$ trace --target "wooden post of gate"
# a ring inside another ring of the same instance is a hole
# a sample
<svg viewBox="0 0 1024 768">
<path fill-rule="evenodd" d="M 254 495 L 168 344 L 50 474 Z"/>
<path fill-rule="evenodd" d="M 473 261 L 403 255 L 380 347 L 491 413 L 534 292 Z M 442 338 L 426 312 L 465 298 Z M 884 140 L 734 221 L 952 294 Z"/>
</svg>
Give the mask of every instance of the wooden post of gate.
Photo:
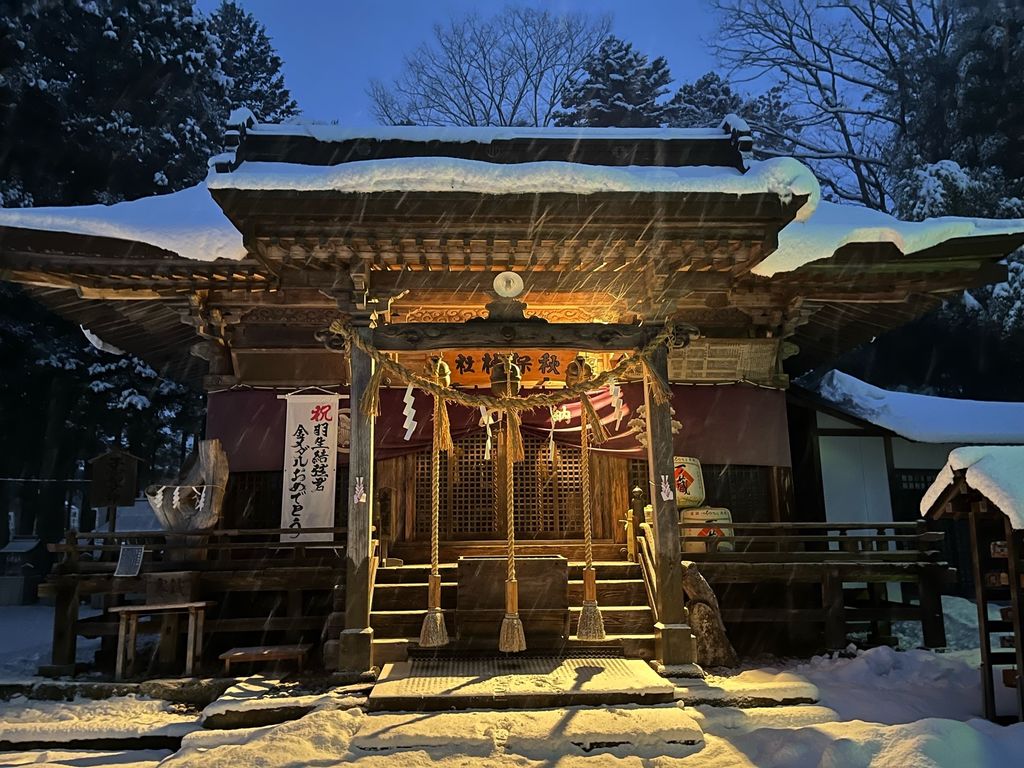
<svg viewBox="0 0 1024 768">
<path fill-rule="evenodd" d="M 368 387 L 373 373 L 375 362 L 367 355 L 352 344 L 350 360 L 351 375 L 350 380 L 351 431 L 350 440 L 348 498 L 349 511 L 346 556 L 345 627 L 340 636 L 340 649 L 339 670 L 362 672 L 372 668 L 373 629 L 370 625 L 370 567 L 373 511 L 374 419 L 366 416 L 361 409 L 362 396 Z M 368 329 L 360 328 L 358 332 L 366 338 Z"/>
<path fill-rule="evenodd" d="M 651 522 L 655 537 L 655 572 L 657 587 L 656 653 L 665 666 L 690 664 L 695 662 L 695 643 L 684 604 L 680 529 L 674 489 L 673 442 L 670 403 L 658 404 L 651 395 L 650 386 L 644 386 L 647 421 L 648 457 L 653 518 Z M 666 346 L 660 345 L 651 353 L 650 362 L 653 373 L 668 381 L 668 351 Z"/>
</svg>

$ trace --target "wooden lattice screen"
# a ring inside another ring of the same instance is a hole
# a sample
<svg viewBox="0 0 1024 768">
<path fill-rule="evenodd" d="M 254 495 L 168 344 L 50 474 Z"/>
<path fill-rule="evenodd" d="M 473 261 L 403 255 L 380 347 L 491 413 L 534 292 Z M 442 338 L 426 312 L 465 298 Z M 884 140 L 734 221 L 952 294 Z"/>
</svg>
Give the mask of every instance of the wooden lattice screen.
<svg viewBox="0 0 1024 768">
<path fill-rule="evenodd" d="M 575 538 L 581 534 L 580 475 L 580 450 L 571 446 L 557 445 L 555 462 L 551 461 L 548 443 L 545 439 L 526 435 L 524 441 L 526 460 L 515 467 L 514 476 L 516 531 L 519 538 Z M 451 457 L 441 456 L 440 530 L 443 539 L 501 539 L 504 534 L 503 518 L 495 511 L 494 482 L 494 464 L 498 453 L 494 451 L 489 459 L 484 459 L 486 440 L 484 436 L 470 436 L 455 441 L 455 452 Z M 429 535 L 430 505 L 430 453 L 424 452 L 418 456 L 416 467 L 416 535 L 421 538 Z"/>
</svg>

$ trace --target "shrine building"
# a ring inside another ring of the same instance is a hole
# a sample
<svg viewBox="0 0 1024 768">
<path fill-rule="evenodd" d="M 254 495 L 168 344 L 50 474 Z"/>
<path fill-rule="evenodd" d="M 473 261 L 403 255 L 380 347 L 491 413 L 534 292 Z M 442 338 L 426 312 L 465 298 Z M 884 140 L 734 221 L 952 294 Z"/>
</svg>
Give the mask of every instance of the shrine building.
<svg viewBox="0 0 1024 768">
<path fill-rule="evenodd" d="M 0 210 L 0 277 L 110 346 L 142 358 L 162 375 L 207 392 L 206 458 L 146 493 L 174 535 L 76 532 L 50 546 L 62 559 L 40 589 L 59 601 L 53 665 L 72 664 L 77 636 L 115 638 L 117 617 L 79 618 L 78 602 L 96 593 L 112 607 L 168 597 L 208 603 L 196 662 L 210 664 L 233 646 L 298 644 L 328 670 L 362 670 L 425 653 L 524 652 L 560 654 L 593 649 L 675 665 L 699 661 L 686 575 L 693 562 L 717 594 L 728 636 L 743 653 L 775 647 L 764 638 L 839 648 L 855 628 L 885 636 L 891 618 L 920 617 L 930 646 L 944 644 L 938 596 L 951 571 L 923 523 L 848 525 L 827 518 L 800 493 L 816 470 L 786 401 L 790 378 L 827 368 L 837 356 L 920 316 L 970 288 L 1006 279 L 1005 257 L 1024 243 L 1024 222 L 971 220 L 903 223 L 880 213 L 825 202 L 813 173 L 791 157 L 756 160 L 750 130 L 737 118 L 707 130 L 370 127 L 262 124 L 237 112 L 205 185 L 112 206 Z M 118 549 L 127 543 L 145 547 L 139 574 L 114 576 Z M 894 603 L 885 585 L 909 580 L 920 587 L 919 605 Z M 699 478 L 703 499 L 680 510 L 680 496 Z M 191 529 L 181 521 L 184 508 L 205 521 Z"/>
</svg>

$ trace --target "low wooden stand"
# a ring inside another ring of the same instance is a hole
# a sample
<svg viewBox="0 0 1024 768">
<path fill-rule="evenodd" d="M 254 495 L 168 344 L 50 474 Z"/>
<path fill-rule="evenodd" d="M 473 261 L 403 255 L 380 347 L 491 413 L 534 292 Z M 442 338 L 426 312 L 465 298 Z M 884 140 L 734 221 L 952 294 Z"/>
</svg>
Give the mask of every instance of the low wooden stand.
<svg viewBox="0 0 1024 768">
<path fill-rule="evenodd" d="M 568 561 L 563 556 L 522 556 L 516 558 L 516 565 L 519 599 L 519 612 L 526 636 L 528 650 L 561 649 L 569 636 L 570 624 L 568 598 Z M 457 647 L 481 650 L 496 650 L 499 631 L 505 612 L 505 584 L 507 563 L 505 557 L 460 557 L 458 561 L 458 595 L 455 615 Z"/>
<path fill-rule="evenodd" d="M 260 646 L 235 648 L 220 654 L 219 658 L 225 662 L 225 674 L 229 674 L 232 663 L 276 661 L 295 659 L 299 673 L 303 670 L 306 657 L 313 644 L 294 644 L 296 645 Z"/>
<path fill-rule="evenodd" d="M 117 606 L 108 609 L 110 613 L 119 614 L 117 654 L 115 673 L 115 680 L 123 680 L 126 672 L 130 674 L 135 663 L 136 645 L 139 617 L 149 615 L 162 615 L 166 618 L 174 614 L 188 614 L 187 645 L 185 675 L 192 676 L 202 653 L 202 639 L 206 608 L 216 604 L 212 601 L 195 601 L 191 602 Z M 177 638 L 171 638 L 172 642 Z"/>
</svg>

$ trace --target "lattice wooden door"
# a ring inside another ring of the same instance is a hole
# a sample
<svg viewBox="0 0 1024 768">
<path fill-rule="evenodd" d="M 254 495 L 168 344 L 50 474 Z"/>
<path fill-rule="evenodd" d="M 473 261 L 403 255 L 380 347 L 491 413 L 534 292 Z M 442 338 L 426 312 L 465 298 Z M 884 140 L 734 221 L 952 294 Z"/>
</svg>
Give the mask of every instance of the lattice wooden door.
<svg viewBox="0 0 1024 768">
<path fill-rule="evenodd" d="M 547 440 L 524 435 L 526 460 L 516 465 L 514 474 L 516 534 L 521 539 L 561 539 L 581 537 L 580 472 L 580 451 L 576 447 L 558 445 L 553 462 Z M 441 472 L 442 482 L 440 505 L 441 537 L 450 540 L 473 540 L 502 539 L 504 535 L 503 517 L 495 508 L 494 487 L 494 463 L 497 453 L 493 450 L 490 458 L 485 458 L 485 436 L 472 436 L 455 441 L 455 453 L 450 457 L 442 456 Z M 424 452 L 418 457 L 416 480 L 416 533 L 418 538 L 429 537 L 430 487 L 430 452 Z"/>
</svg>

